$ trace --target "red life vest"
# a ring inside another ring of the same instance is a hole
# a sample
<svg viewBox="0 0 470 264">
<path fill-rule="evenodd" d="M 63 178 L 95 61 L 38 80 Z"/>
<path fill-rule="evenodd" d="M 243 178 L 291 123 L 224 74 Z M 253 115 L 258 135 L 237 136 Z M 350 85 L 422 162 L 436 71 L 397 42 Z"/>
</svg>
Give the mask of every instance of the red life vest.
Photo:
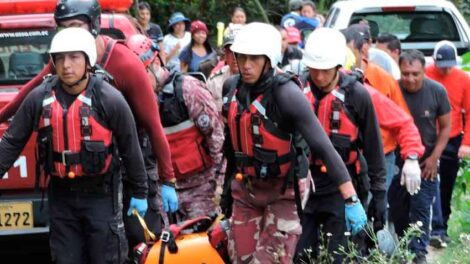
<svg viewBox="0 0 470 264">
<path fill-rule="evenodd" d="M 279 129 L 276 124 L 267 117 L 265 108 L 268 98 L 262 95 L 258 96 L 249 106 L 248 109 L 243 109 L 236 97 L 237 90 L 232 92 L 232 97 L 226 99 L 230 100 L 227 116 L 227 123 L 230 130 L 232 144 L 235 151 L 236 165 L 238 170 L 244 174 L 249 176 L 262 178 L 273 177 L 287 177 L 293 167 L 295 156 L 295 152 L 293 149 L 293 135 Z"/>
<path fill-rule="evenodd" d="M 51 155 L 48 159 L 53 162 L 52 167 L 47 173 L 61 178 L 68 177 L 72 178 L 87 175 L 87 176 L 102 175 L 108 172 L 112 159 L 112 132 L 104 126 L 99 123 L 93 116 L 93 101 L 91 97 L 95 84 L 99 85 L 102 80 L 95 76 L 92 76 L 87 87 L 74 101 L 68 109 L 63 109 L 60 103 L 56 100 L 55 93 L 52 89 L 52 81 L 48 81 L 45 88 L 46 92 L 42 104 L 42 113 L 38 125 L 39 133 L 44 130 L 50 128 L 51 133 L 52 151 Z"/>
<path fill-rule="evenodd" d="M 315 97 L 311 90 L 309 81 L 307 79 L 306 85 L 304 89 L 304 93 L 309 101 L 310 101 L 319 121 L 327 134 L 330 138 L 333 145 L 343 159 L 346 165 L 350 165 L 356 162 L 358 158 L 358 154 L 355 146 L 358 138 L 359 129 L 351 117 L 344 105 L 345 97 L 345 88 L 339 86 L 334 89 L 319 101 Z"/>
<path fill-rule="evenodd" d="M 176 73 L 171 80 L 162 90 L 158 95 L 159 99 L 159 112 L 166 136 L 169 143 L 174 171 L 177 179 L 182 179 L 211 168 L 214 163 L 205 146 L 205 136 L 201 133 L 199 129 L 189 117 L 188 111 L 184 101 L 182 87 L 185 75 Z"/>
</svg>

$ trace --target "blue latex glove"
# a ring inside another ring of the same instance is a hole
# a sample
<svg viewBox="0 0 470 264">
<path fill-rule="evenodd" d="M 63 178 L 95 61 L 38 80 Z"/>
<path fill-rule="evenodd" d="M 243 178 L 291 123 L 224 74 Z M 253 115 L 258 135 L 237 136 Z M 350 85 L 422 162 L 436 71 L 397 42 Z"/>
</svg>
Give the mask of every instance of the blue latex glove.
<svg viewBox="0 0 470 264">
<path fill-rule="evenodd" d="M 354 235 L 355 235 L 360 232 L 363 227 L 367 224 L 367 216 L 363 207 L 362 206 L 362 205 L 359 201 L 352 204 L 346 204 L 345 207 L 346 229 L 349 231 Z"/>
<path fill-rule="evenodd" d="M 174 187 L 169 186 L 163 184 L 161 190 L 163 206 L 164 211 L 167 212 L 176 212 L 178 208 L 178 200 L 176 192 Z"/>
<path fill-rule="evenodd" d="M 130 216 L 132 215 L 132 210 L 135 209 L 136 209 L 139 214 L 143 217 L 144 217 L 148 207 L 147 200 L 148 199 L 140 199 L 132 197 L 130 201 L 129 209 L 128 210 L 127 215 Z"/>
</svg>

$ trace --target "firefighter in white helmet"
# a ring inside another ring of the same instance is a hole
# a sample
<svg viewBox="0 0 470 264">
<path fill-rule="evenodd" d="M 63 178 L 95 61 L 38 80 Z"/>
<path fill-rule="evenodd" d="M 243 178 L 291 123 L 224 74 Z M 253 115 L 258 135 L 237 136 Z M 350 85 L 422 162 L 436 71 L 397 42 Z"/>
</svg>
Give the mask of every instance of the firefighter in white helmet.
<svg viewBox="0 0 470 264">
<path fill-rule="evenodd" d="M 0 173 L 2 177 L 13 164 L 28 141 L 33 131 L 37 131 L 38 164 L 49 178 L 48 193 L 50 224 L 50 246 L 53 263 L 122 263 L 126 260 L 127 250 L 122 214 L 122 191 L 119 156 L 128 174 L 128 178 L 131 183 L 132 194 L 129 211 L 136 210 L 143 215 L 147 209 L 147 178 L 138 141 L 135 123 L 130 109 L 122 95 L 103 79 L 101 75 L 91 73 L 97 59 L 95 40 L 90 32 L 81 28 L 69 28 L 59 31 L 53 38 L 50 51 L 51 58 L 57 74 L 45 79 L 43 83 L 27 96 L 0 142 Z"/>
<path fill-rule="evenodd" d="M 232 210 L 228 249 L 233 263 L 291 263 L 295 248 L 301 229 L 298 212 L 301 208 L 301 201 L 307 187 L 305 178 L 308 164 L 302 148 L 298 147 L 294 137 L 298 134 L 303 137 L 309 150 L 318 158 L 323 160 L 330 173 L 328 177 L 332 179 L 340 190 L 344 199 L 348 199 L 356 195 L 350 177 L 338 154 L 333 148 L 294 77 L 277 71 L 275 67 L 281 58 L 281 37 L 279 31 L 271 25 L 256 22 L 246 25 L 237 35 L 230 49 L 235 53 L 240 74 L 230 78 L 224 84 L 224 103 L 223 112 L 227 120 L 226 155 L 228 159 L 227 180 L 231 182 L 231 196 L 233 200 L 231 207 L 223 209 L 227 214 Z M 365 219 L 365 213 L 359 203 L 357 212 Z M 361 220 L 355 224 L 360 227 L 366 222 Z"/>
<path fill-rule="evenodd" d="M 319 121 L 342 160 L 352 178 L 355 188 L 358 192 L 358 196 L 345 197 L 337 191 L 336 184 L 329 176 L 332 171 L 324 169 L 324 161 L 315 155 L 310 168 L 316 186 L 315 192 L 311 194 L 302 218 L 302 224 L 303 232 L 300 239 L 297 250 L 299 257 L 309 255 L 306 249 L 311 248 L 314 256 L 318 256 L 318 250 L 321 233 L 328 241 L 328 252 L 334 256 L 334 263 L 342 263 L 342 257 L 337 252 L 340 246 L 346 247 L 345 231 L 349 231 L 354 235 L 358 234 L 363 227 L 358 223 L 364 223 L 365 219 L 364 211 L 361 205 L 361 201 L 366 202 L 369 191 L 373 194 L 369 209 L 376 220 L 383 221 L 386 206 L 385 193 L 385 162 L 380 132 L 371 98 L 368 92 L 357 79 L 342 72 L 341 68 L 345 65 L 347 56 L 346 41 L 344 37 L 338 30 L 327 28 L 320 28 L 311 33 L 307 41 L 303 61 L 308 70 L 301 78 L 305 88 L 305 93 L 318 117 Z M 308 256 L 303 260 L 308 260 L 312 256 Z M 326 234 L 332 235 L 327 238 Z"/>
</svg>

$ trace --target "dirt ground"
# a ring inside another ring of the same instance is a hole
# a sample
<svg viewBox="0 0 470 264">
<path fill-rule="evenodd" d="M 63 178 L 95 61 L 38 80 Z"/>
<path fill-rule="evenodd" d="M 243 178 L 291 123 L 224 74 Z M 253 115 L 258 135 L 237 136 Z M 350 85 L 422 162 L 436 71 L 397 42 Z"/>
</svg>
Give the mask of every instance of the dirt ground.
<svg viewBox="0 0 470 264">
<path fill-rule="evenodd" d="M 444 264 L 439 262 L 438 261 L 438 260 L 444 253 L 446 249 L 437 249 L 433 247 L 429 246 L 428 247 L 428 252 L 427 259 L 428 263 L 433 264 Z"/>
</svg>

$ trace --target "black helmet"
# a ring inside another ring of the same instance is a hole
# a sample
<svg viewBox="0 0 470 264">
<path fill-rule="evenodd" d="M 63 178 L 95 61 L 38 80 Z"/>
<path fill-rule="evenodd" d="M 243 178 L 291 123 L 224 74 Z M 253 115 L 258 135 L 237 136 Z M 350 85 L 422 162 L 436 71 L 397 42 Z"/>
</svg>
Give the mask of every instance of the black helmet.
<svg viewBox="0 0 470 264">
<path fill-rule="evenodd" d="M 86 17 L 89 21 L 90 31 L 95 37 L 99 34 L 100 30 L 100 24 L 101 8 L 99 2 L 96 0 L 59 0 L 55 8 L 54 17 L 57 24 L 63 20 L 72 19 L 77 17 L 82 16 Z"/>
</svg>

